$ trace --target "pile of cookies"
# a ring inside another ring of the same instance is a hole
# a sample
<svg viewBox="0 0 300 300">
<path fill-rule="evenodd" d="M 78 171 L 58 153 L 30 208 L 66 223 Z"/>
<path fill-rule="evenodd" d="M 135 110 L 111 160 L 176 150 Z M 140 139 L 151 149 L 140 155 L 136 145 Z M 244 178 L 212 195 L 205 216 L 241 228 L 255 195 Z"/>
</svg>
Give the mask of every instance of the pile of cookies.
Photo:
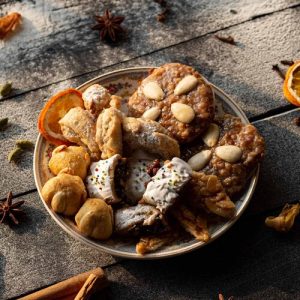
<svg viewBox="0 0 300 300">
<path fill-rule="evenodd" d="M 239 118 L 225 113 L 215 113 L 214 95 L 210 86 L 194 68 L 177 63 L 171 63 L 152 70 L 147 78 L 142 80 L 138 88 L 126 103 L 120 97 L 110 94 L 103 86 L 95 84 L 86 89 L 81 96 L 78 91 L 71 89 L 51 98 L 41 113 L 39 120 L 39 128 L 44 137 L 58 146 L 53 152 L 48 167 L 55 176 L 47 181 L 42 190 L 42 196 L 54 211 L 74 220 L 79 231 L 92 238 L 101 240 L 121 236 L 130 236 L 137 242 L 136 249 L 141 254 L 156 250 L 175 241 L 188 234 L 204 242 L 210 239 L 209 228 L 210 222 L 234 217 L 235 213 L 234 197 L 241 192 L 249 177 L 262 159 L 264 154 L 264 141 L 254 126 L 243 124 Z M 126 107 L 126 112 L 121 108 Z"/>
</svg>

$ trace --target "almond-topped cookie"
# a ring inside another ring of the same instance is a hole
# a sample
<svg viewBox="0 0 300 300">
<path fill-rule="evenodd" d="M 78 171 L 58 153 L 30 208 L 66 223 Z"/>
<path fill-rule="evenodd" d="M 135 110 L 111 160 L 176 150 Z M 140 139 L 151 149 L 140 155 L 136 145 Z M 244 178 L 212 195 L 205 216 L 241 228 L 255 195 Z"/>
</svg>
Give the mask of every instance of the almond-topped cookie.
<svg viewBox="0 0 300 300">
<path fill-rule="evenodd" d="M 231 196 L 241 191 L 247 180 L 264 156 L 265 145 L 263 137 L 262 137 L 254 126 L 250 124 L 243 124 L 241 119 L 228 114 L 225 114 L 223 120 L 218 121 L 221 129 L 220 133 L 220 137 L 216 145 L 212 150 L 213 154 L 209 163 L 202 171 L 207 174 L 212 174 L 218 176 L 228 195 Z"/>
<path fill-rule="evenodd" d="M 213 119 L 214 115 L 214 103 L 212 89 L 204 80 L 198 72 L 191 67 L 177 63 L 170 63 L 153 70 L 149 76 L 142 81 L 138 89 L 130 98 L 128 103 L 129 113 L 131 116 L 140 117 L 144 115 L 148 115 L 147 111 L 152 111 L 155 106 L 156 113 L 155 120 L 168 130 L 169 134 L 181 143 L 190 142 L 205 131 Z"/>
</svg>

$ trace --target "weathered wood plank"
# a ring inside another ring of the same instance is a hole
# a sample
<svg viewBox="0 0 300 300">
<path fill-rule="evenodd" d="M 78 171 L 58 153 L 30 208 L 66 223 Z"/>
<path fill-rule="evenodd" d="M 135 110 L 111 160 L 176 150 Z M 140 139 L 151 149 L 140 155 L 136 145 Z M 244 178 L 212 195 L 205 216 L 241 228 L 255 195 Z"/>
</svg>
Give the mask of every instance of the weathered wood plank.
<svg viewBox="0 0 300 300">
<path fill-rule="evenodd" d="M 266 140 L 267 151 L 265 161 L 262 166 L 259 184 L 252 205 L 254 211 L 266 209 L 280 205 L 287 201 L 295 201 L 300 195 L 295 183 L 299 177 L 299 169 L 297 155 L 300 150 L 299 133 L 299 128 L 292 123 L 293 118 L 299 115 L 298 110 L 272 119 L 259 122 L 256 125 L 259 129 Z M 71 83 L 64 82 L 61 86 L 55 86 L 30 93 L 23 97 L 18 97 L 14 100 L 7 101 L 5 111 L 0 111 L 0 118 L 9 115 L 11 124 L 6 131 L 1 133 L 2 149 L 0 156 L 0 160 L 2 168 L 1 173 L 1 178 L 2 188 L 1 197 L 5 196 L 6 191 L 11 190 L 15 193 L 18 193 L 35 188 L 32 171 L 32 156 L 29 152 L 24 156 L 18 164 L 8 163 L 7 158 L 7 154 L 14 146 L 14 140 L 22 138 L 27 138 L 35 141 L 37 134 L 36 125 L 36 121 L 39 111 L 43 105 L 43 99 L 55 91 L 53 90 L 67 87 Z M 20 109 L 20 100 L 22 104 L 22 109 Z"/>
<path fill-rule="evenodd" d="M 4 225 L 0 225 L 0 299 L 7 299 L 41 287 L 99 266 L 104 266 L 115 262 L 115 259 L 109 255 L 95 250 L 82 244 L 67 234 L 54 222 L 46 211 L 36 192 L 17 199 L 24 199 L 26 202 L 23 207 L 27 217 L 18 227 L 11 227 Z"/>
<path fill-rule="evenodd" d="M 6 131 L 0 132 L 1 146 L 0 161 L 2 168 L 0 172 L 2 188 L 1 198 L 10 189 L 17 193 L 35 188 L 32 171 L 32 158 L 30 154 L 26 155 L 19 165 L 9 164 L 7 160 L 7 154 L 14 146 L 14 141 L 23 137 L 34 141 L 37 135 L 36 124 L 37 117 L 47 98 L 61 89 L 72 86 L 74 87 L 100 74 L 121 68 L 142 65 L 157 65 L 170 61 L 180 61 L 194 66 L 200 71 L 204 73 L 207 78 L 230 94 L 245 111 L 249 115 L 258 114 L 279 106 L 283 106 L 286 102 L 282 97 L 281 79 L 271 71 L 271 64 L 283 58 L 295 57 L 299 50 L 295 41 L 299 41 L 300 34 L 296 36 L 299 29 L 290 30 L 294 27 L 290 23 L 291 15 L 300 17 L 300 8 L 271 15 L 263 20 L 257 20 L 240 25 L 220 34 L 232 34 L 245 48 L 241 48 L 222 43 L 210 36 L 171 48 L 128 62 L 68 80 L 10 99 L 0 102 L 0 119 L 9 115 L 12 124 Z M 272 148 L 273 143 L 279 145 L 278 140 L 271 134 L 267 134 L 268 143 Z M 267 37 L 274 28 L 278 34 L 272 39 Z M 258 44 L 261 50 L 259 55 L 253 55 Z M 257 42 L 255 38 L 258 31 L 263 42 Z M 294 149 L 300 148 L 296 139 L 290 141 L 295 144 Z M 271 161 L 274 154 L 269 151 L 266 156 Z M 276 156 L 278 160 L 282 154 L 279 147 Z M 275 177 L 280 187 L 280 177 Z M 283 191 L 287 190 L 287 185 L 283 185 Z M 284 140 L 284 134 L 279 137 Z M 269 52 L 268 49 L 275 49 Z M 283 45 L 287 45 L 284 49 Z"/>
<path fill-rule="evenodd" d="M 293 299 L 300 299 L 300 272 L 298 266 L 300 262 L 299 251 L 300 237 L 299 233 L 300 225 L 299 221 L 290 233 L 282 235 L 272 231 L 264 225 L 265 215 L 257 217 L 243 218 L 234 225 L 231 230 L 218 240 L 209 245 L 190 254 L 172 259 L 156 261 L 124 261 L 117 265 L 106 270 L 112 283 L 110 289 L 111 299 L 174 299 L 178 300 L 197 299 L 205 300 L 218 299 L 218 294 L 222 293 L 227 298 L 231 296 L 239 300 L 262 299 L 269 299 L 273 300 L 282 299 L 286 300 Z"/>
<path fill-rule="evenodd" d="M 283 235 L 279 234 L 264 226 L 265 214 L 254 216 L 244 216 L 220 239 L 195 252 L 180 257 L 157 261 L 123 261 L 116 266 L 105 269 L 111 281 L 111 299 L 217 299 L 217 294 L 221 292 L 227 296 L 234 295 L 236 299 L 279 299 L 296 299 L 300 296 L 299 283 L 299 258 L 296 254 L 299 250 L 299 234 L 300 224 L 297 220 L 295 226 L 290 233 Z M 28 218 L 20 227 L 11 229 L 6 226 L 0 226 L 0 299 L 6 299 L 63 279 L 94 267 L 108 264 L 114 261 L 110 256 L 93 250 L 84 246 L 65 234 L 51 219 L 43 207 L 35 192 L 22 198 L 27 200 L 25 208 Z M 267 215 L 279 213 L 277 211 L 271 211 Z"/>
<path fill-rule="evenodd" d="M 299 163 L 300 139 L 300 127 L 294 123 L 294 119 L 300 116 L 300 110 L 296 109 L 292 112 L 283 114 L 276 117 L 272 117 L 266 120 L 258 121 L 255 124 L 265 138 L 266 144 L 266 156 L 262 166 L 258 185 L 254 196 L 249 208 L 249 212 L 255 213 L 276 207 L 282 206 L 286 203 L 299 201 L 300 197 L 299 183 L 300 173 Z"/>
<path fill-rule="evenodd" d="M 91 71 L 158 50 L 198 36 L 242 22 L 256 15 L 270 13 L 296 4 L 300 4 L 299 0 L 292 0 L 288 2 L 275 0 L 266 2 L 257 1 L 208 1 L 170 1 L 171 13 L 166 23 L 162 24 L 156 21 L 155 17 L 160 11 L 158 4 L 151 0 L 135 1 L 103 1 L 99 3 L 92 1 L 51 1 L 40 0 L 36 1 L 13 1 L 0 6 L 0 15 L 10 11 L 20 11 L 24 17 L 22 30 L 6 42 L 0 45 L 0 62 L 1 68 L 0 81 L 10 80 L 14 81 L 17 93 L 33 89 L 37 87 Z M 118 14 L 127 16 L 124 25 L 128 31 L 128 38 L 117 46 L 113 46 L 100 42 L 97 33 L 89 29 L 94 22 L 93 15 L 104 10 L 107 6 Z M 230 9 L 235 9 L 237 14 L 230 13 Z M 291 27 L 290 32 L 296 29 L 295 23 L 295 29 Z M 214 54 L 219 55 L 213 51 L 210 57 Z M 191 52 L 188 56 L 195 56 Z"/>
</svg>

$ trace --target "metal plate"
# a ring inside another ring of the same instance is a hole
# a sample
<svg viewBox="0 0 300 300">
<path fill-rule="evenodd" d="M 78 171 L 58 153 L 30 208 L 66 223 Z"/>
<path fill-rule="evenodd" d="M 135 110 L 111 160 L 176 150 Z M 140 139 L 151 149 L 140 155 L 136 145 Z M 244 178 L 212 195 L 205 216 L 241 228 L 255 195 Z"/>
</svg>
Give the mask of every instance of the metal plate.
<svg viewBox="0 0 300 300">
<path fill-rule="evenodd" d="M 244 211 L 249 203 L 255 188 L 258 179 L 259 167 L 249 180 L 242 195 L 236 202 L 236 213 L 235 217 L 229 220 L 210 227 L 209 229 L 211 236 L 210 242 L 205 243 L 191 238 L 188 240 L 180 240 L 174 244 L 163 248 L 153 253 L 142 255 L 137 254 L 135 250 L 135 241 L 113 238 L 106 241 L 97 241 L 87 237 L 80 233 L 72 221 L 57 214 L 46 204 L 41 195 L 41 189 L 45 182 L 51 177 L 53 177 L 48 168 L 49 153 L 53 150 L 54 146 L 50 145 L 40 134 L 36 143 L 34 157 L 34 173 L 35 181 L 41 200 L 48 212 L 58 225 L 69 234 L 75 238 L 92 247 L 110 254 L 116 256 L 134 259 L 156 259 L 170 257 L 186 253 L 202 247 L 215 240 L 224 233 L 237 221 Z M 135 67 L 111 72 L 94 78 L 78 87 L 79 90 L 83 91 L 92 84 L 98 83 L 105 86 L 112 94 L 120 95 L 125 101 L 136 89 L 140 80 L 147 76 L 149 70 L 154 67 Z M 241 118 L 244 124 L 250 123 L 249 122 L 243 111 L 239 107 L 229 96 L 217 87 L 211 84 L 215 97 L 216 102 L 222 105 L 225 111 Z"/>
</svg>

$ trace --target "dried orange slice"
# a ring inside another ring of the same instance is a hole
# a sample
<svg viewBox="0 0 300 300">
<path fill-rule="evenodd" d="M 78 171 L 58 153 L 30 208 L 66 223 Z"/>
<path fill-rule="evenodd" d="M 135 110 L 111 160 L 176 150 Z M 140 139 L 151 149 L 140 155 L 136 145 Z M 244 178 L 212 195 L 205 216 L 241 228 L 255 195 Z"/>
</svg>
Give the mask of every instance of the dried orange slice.
<svg viewBox="0 0 300 300">
<path fill-rule="evenodd" d="M 297 106 L 300 106 L 300 61 L 296 61 L 288 70 L 286 74 L 283 89 L 284 95 L 287 100 L 291 103 Z"/>
<path fill-rule="evenodd" d="M 76 107 L 84 107 L 84 105 L 81 92 L 75 89 L 70 88 L 70 89 L 65 90 L 58 93 L 49 99 L 49 100 L 45 105 L 39 116 L 38 121 L 38 128 L 43 137 L 55 145 L 70 144 L 70 142 L 64 138 L 61 131 L 60 126 L 58 122 L 71 108 Z"/>
</svg>

